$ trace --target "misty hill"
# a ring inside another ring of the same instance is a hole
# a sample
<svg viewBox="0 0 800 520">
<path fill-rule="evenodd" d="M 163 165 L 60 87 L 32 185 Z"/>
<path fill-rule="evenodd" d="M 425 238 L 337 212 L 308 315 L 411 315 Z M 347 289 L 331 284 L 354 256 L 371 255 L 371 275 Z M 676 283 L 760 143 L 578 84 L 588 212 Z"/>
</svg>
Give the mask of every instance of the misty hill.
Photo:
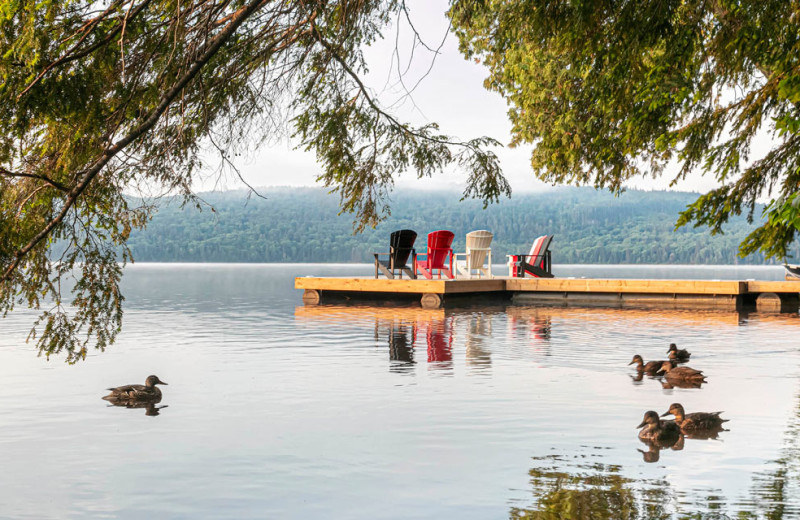
<svg viewBox="0 0 800 520">
<path fill-rule="evenodd" d="M 215 211 L 181 208 L 175 200 L 161 208 L 146 230 L 133 233 L 129 242 L 136 262 L 372 262 L 372 253 L 387 251 L 390 231 L 407 227 L 419 232 L 418 245 L 424 247 L 425 233 L 439 229 L 448 229 L 456 233 L 455 250 L 463 251 L 466 232 L 477 229 L 488 229 L 494 233 L 493 254 L 495 263 L 505 263 L 505 254 L 527 252 L 533 239 L 540 234 L 555 234 L 552 246 L 554 263 L 651 263 L 706 264 L 763 263 L 763 257 L 756 255 L 743 259 L 736 258 L 738 244 L 752 228 L 743 217 L 731 220 L 724 235 L 711 236 L 705 228 L 673 230 L 679 211 L 698 197 L 692 193 L 628 191 L 618 198 L 590 188 L 564 188 L 539 194 L 517 194 L 483 210 L 480 201 L 460 201 L 457 193 L 402 192 L 393 196 L 391 217 L 375 229 L 353 236 L 351 215 L 338 215 L 338 197 L 316 188 L 276 188 L 262 191 L 268 199 L 248 196 L 242 191 L 203 194 L 203 199 L 213 205 Z M 795 256 L 800 256 L 800 249 L 795 245 Z"/>
</svg>

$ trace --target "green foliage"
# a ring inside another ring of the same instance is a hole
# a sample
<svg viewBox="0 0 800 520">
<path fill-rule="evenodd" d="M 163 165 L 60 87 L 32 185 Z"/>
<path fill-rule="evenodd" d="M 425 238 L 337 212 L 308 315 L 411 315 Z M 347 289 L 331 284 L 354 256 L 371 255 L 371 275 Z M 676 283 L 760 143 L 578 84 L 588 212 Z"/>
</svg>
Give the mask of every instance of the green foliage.
<svg viewBox="0 0 800 520">
<path fill-rule="evenodd" d="M 456 193 L 401 192 L 394 195 L 392 216 L 376 228 L 353 236 L 350 219 L 337 215 L 339 208 L 336 198 L 319 189 L 287 188 L 265 190 L 266 200 L 255 198 L 247 199 L 244 192 L 208 193 L 202 197 L 214 206 L 214 212 L 181 210 L 179 200 L 163 206 L 144 230 L 133 233 L 128 243 L 136 261 L 197 262 L 372 262 L 374 253 L 387 251 L 389 234 L 395 229 L 408 228 L 418 231 L 417 248 L 424 248 L 425 234 L 436 229 L 449 229 L 456 233 L 455 250 L 464 250 L 466 233 L 476 229 L 490 229 L 495 235 L 492 246 L 494 263 L 504 263 L 506 254 L 527 252 L 534 238 L 542 233 L 554 234 L 553 259 L 555 263 L 650 263 L 703 264 L 764 263 L 763 255 L 755 254 L 740 260 L 736 254 L 737 244 L 746 236 L 750 227 L 743 217 L 733 219 L 726 227 L 727 233 L 711 237 L 702 229 L 674 229 L 674 216 L 694 198 L 690 193 L 629 191 L 618 197 L 586 188 L 561 189 L 546 193 L 518 195 L 482 210 L 480 202 L 460 201 Z M 794 252 L 800 257 L 800 247 L 795 243 Z"/>
<path fill-rule="evenodd" d="M 661 175 L 671 161 L 680 165 L 674 183 L 696 169 L 715 176 L 720 186 L 684 210 L 679 223 L 707 226 L 716 234 L 733 215 L 746 214 L 752 219 L 759 200 L 769 199 L 769 217 L 741 243 L 742 256 L 759 250 L 769 256 L 783 259 L 798 230 L 797 222 L 783 214 L 800 189 L 800 3 L 796 0 L 648 0 L 632 2 L 585 0 L 507 0 L 495 2 L 453 0 L 450 13 L 464 55 L 485 63 L 490 73 L 485 85 L 508 99 L 515 143 L 534 143 L 531 163 L 538 178 L 555 183 L 591 184 L 618 192 L 626 180 L 639 175 Z M 767 129 L 774 145 L 763 157 L 753 157 L 750 147 L 757 134 Z"/>
<path fill-rule="evenodd" d="M 373 225 L 388 215 L 387 197 L 396 174 L 410 167 L 423 177 L 457 163 L 468 172 L 465 194 L 489 202 L 510 191 L 493 154 L 484 148 L 497 143 L 485 137 L 462 142 L 437 133 L 434 125 L 417 128 L 401 123 L 384 110 L 359 78 L 366 70 L 362 52 L 406 6 L 399 0 L 265 2 L 261 0 L 116 0 L 101 3 L 84 0 L 0 0 L 0 312 L 7 313 L 20 304 L 43 310 L 37 341 L 43 354 L 66 352 L 68 362 L 82 358 L 90 341 L 101 348 L 112 342 L 121 325 L 120 270 L 114 262 L 129 259 L 126 243 L 132 230 L 143 227 L 153 209 L 147 204 L 130 205 L 123 192 L 180 194 L 184 203 L 198 204 L 191 190 L 192 181 L 203 166 L 202 158 L 217 155 L 220 162 L 232 167 L 231 158 L 269 140 L 293 133 L 305 148 L 315 151 L 323 167 L 319 180 L 341 196 L 342 210 L 354 213 L 357 227 Z M 61 283 L 74 285 L 72 301 L 62 302 Z M 53 266 L 50 246 L 64 243 Z"/>
</svg>

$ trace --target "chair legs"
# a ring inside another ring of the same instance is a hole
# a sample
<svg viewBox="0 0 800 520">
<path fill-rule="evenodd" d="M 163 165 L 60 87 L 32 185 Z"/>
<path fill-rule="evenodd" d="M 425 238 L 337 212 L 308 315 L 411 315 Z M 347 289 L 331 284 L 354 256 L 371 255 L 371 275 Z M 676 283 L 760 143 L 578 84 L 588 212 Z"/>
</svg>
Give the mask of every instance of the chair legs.
<svg viewBox="0 0 800 520">
<path fill-rule="evenodd" d="M 435 268 L 429 269 L 425 266 L 420 266 L 418 261 L 416 270 L 423 276 L 427 279 L 433 279 L 434 274 L 437 275 L 438 279 L 442 278 L 443 273 L 447 279 L 454 279 L 455 277 L 452 271 L 452 267 L 449 269 L 445 269 Z M 434 271 L 439 271 L 436 273 Z"/>
</svg>

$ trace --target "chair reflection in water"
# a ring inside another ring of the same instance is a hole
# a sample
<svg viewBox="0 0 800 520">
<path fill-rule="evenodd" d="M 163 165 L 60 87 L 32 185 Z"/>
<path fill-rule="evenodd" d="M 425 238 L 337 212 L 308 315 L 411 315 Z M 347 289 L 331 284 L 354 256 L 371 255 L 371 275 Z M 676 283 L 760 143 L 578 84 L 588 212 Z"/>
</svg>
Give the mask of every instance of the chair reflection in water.
<svg viewBox="0 0 800 520">
<path fill-rule="evenodd" d="M 408 371 L 416 364 L 415 353 L 415 348 L 423 345 L 418 345 L 419 338 L 425 338 L 425 344 L 428 362 L 446 365 L 452 362 L 453 330 L 448 318 L 439 318 L 427 317 L 427 319 L 393 321 L 390 325 L 388 336 L 390 361 L 393 362 L 393 370 L 400 371 Z"/>
<path fill-rule="evenodd" d="M 466 335 L 466 358 L 467 364 L 477 368 L 487 367 L 491 365 L 491 352 L 487 347 L 485 339 L 491 337 L 492 329 L 491 315 L 475 315 L 470 317 Z"/>
<path fill-rule="evenodd" d="M 508 313 L 509 324 L 514 335 L 523 334 L 527 331 L 529 336 L 533 343 L 547 342 L 551 339 L 552 319 L 546 310 L 519 308 L 512 308 Z"/>
<path fill-rule="evenodd" d="M 343 305 L 330 305 L 310 306 L 302 305 L 295 309 L 295 318 L 340 324 L 344 320 L 351 320 L 360 326 L 364 326 L 365 318 L 372 326 L 376 345 L 388 341 L 389 357 L 393 371 L 411 371 L 423 353 L 414 351 L 425 346 L 428 361 L 435 365 L 445 366 L 453 360 L 452 348 L 454 340 L 453 316 L 446 313 L 444 309 L 425 309 L 417 307 L 387 307 L 360 305 L 355 306 Z"/>
<path fill-rule="evenodd" d="M 428 363 L 441 362 L 452 362 L 452 346 L 453 340 L 452 327 L 448 326 L 447 319 L 441 321 L 428 323 L 428 329 L 426 334 L 428 359 Z"/>
<path fill-rule="evenodd" d="M 409 365 L 415 364 L 414 355 L 414 340 L 415 332 L 413 324 L 399 323 L 394 323 L 389 333 L 389 353 L 391 361 L 397 362 Z"/>
</svg>

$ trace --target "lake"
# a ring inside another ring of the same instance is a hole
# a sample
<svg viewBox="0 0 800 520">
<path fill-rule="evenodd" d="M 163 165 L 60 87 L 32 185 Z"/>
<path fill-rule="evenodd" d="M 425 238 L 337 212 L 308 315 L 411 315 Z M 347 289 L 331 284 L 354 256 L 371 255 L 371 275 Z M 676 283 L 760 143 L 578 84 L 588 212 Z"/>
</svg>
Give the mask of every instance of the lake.
<svg viewBox="0 0 800 520">
<path fill-rule="evenodd" d="M 800 315 L 784 314 L 500 305 L 430 310 L 413 307 L 327 305 L 304 307 L 292 277 L 307 275 L 370 275 L 371 265 L 290 265 L 138 264 L 125 269 L 125 324 L 116 344 L 71 367 L 55 356 L 48 361 L 24 342 L 35 315 L 23 310 L 0 321 L 0 448 L 0 519 L 101 518 L 687 518 L 800 518 Z M 712 440 L 687 439 L 670 449 L 657 450 L 638 441 L 636 427 L 647 409 L 663 414 L 674 401 L 691 411 L 723 411 L 727 430 Z M 553 266 L 557 276 L 783 279 L 782 267 L 617 266 Z M 639 378 L 628 364 L 634 354 L 662 360 L 671 341 L 692 352 L 690 366 L 704 371 L 709 381 L 700 388 L 670 388 L 657 378 Z M 142 382 L 153 373 L 169 384 L 157 409 L 113 407 L 101 399 L 107 387 Z"/>
</svg>

